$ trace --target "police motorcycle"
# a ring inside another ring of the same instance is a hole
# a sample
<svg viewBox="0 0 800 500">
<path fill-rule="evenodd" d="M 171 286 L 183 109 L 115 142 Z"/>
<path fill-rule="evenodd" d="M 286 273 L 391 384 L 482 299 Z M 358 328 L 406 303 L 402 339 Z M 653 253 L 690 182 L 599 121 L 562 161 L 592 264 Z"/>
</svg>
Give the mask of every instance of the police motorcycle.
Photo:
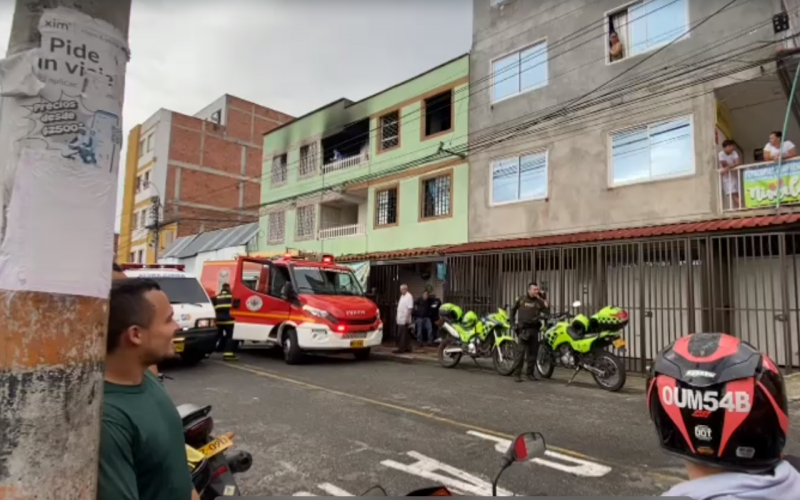
<svg viewBox="0 0 800 500">
<path fill-rule="evenodd" d="M 546 449 L 546 445 L 544 437 L 541 433 L 535 432 L 528 432 L 520 435 L 513 440 L 505 454 L 501 459 L 501 467 L 495 476 L 492 483 L 492 496 L 497 496 L 497 485 L 502 475 L 512 464 L 531 460 L 544 456 Z M 442 485 L 414 490 L 404 496 L 457 496 L 446 487 Z M 377 484 L 359 496 L 389 496 L 383 487 Z"/>
<path fill-rule="evenodd" d="M 252 467 L 252 455 L 242 450 L 227 457 L 226 453 L 233 445 L 233 433 L 226 433 L 215 438 L 212 434 L 214 423 L 210 414 L 212 407 L 208 405 L 200 407 L 193 404 L 178 405 L 177 409 L 182 421 L 188 464 L 196 491 L 200 494 L 201 500 L 214 500 L 220 497 L 234 497 L 242 495 L 233 475 L 246 472 Z M 158 378 L 162 382 L 168 377 L 162 373 Z"/>
<path fill-rule="evenodd" d="M 438 358 L 441 365 L 446 368 L 454 368 L 460 361 L 464 355 L 468 355 L 477 363 L 477 359 L 492 358 L 495 369 L 500 375 L 507 376 L 513 372 L 515 347 L 517 343 L 507 312 L 507 307 L 479 318 L 475 312 L 471 311 L 464 313 L 460 307 L 450 302 L 440 305 L 437 326 L 446 333 L 438 346 Z"/>
<path fill-rule="evenodd" d="M 584 370 L 591 373 L 599 388 L 612 392 L 619 391 L 626 383 L 626 371 L 624 365 L 618 356 L 605 348 L 611 346 L 623 352 L 627 344 L 619 332 L 629 323 L 628 313 L 619 307 L 608 306 L 589 317 L 582 314 L 573 315 L 567 312 L 543 316 L 542 339 L 537 357 L 537 369 L 543 378 L 550 378 L 556 366 L 575 370 L 567 385 L 571 383 L 580 371 Z M 581 301 L 575 301 L 572 305 L 575 309 L 581 306 Z"/>
</svg>

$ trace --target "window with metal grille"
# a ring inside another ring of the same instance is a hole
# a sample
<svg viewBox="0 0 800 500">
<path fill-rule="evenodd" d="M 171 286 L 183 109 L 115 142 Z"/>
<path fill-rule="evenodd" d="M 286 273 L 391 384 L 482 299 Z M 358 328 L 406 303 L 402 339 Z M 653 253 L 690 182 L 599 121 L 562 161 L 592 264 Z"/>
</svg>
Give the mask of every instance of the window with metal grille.
<svg viewBox="0 0 800 500">
<path fill-rule="evenodd" d="M 384 189 L 376 192 L 376 218 L 375 225 L 380 226 L 395 225 L 398 220 L 398 191 L 396 187 Z"/>
<path fill-rule="evenodd" d="M 299 176 L 302 177 L 313 175 L 317 169 L 317 143 L 311 143 L 301 147 L 300 150 Z"/>
<path fill-rule="evenodd" d="M 421 218 L 436 218 L 450 215 L 451 207 L 451 199 L 452 195 L 451 190 L 452 179 L 450 174 L 422 180 L 422 197 Z"/>
<path fill-rule="evenodd" d="M 287 154 L 283 154 L 274 157 L 273 159 L 271 175 L 271 180 L 272 184 L 280 184 L 286 182 L 287 178 Z"/>
<path fill-rule="evenodd" d="M 387 150 L 399 146 L 400 142 L 400 119 L 399 110 L 386 114 L 380 118 L 380 145 L 382 150 Z"/>
<path fill-rule="evenodd" d="M 305 206 L 297 207 L 296 212 L 296 238 L 310 238 L 314 237 L 315 224 L 316 206 L 314 205 L 309 205 Z"/>
<path fill-rule="evenodd" d="M 279 212 L 273 212 L 268 215 L 268 244 L 279 244 L 284 242 L 285 234 L 285 214 L 284 210 Z"/>
</svg>

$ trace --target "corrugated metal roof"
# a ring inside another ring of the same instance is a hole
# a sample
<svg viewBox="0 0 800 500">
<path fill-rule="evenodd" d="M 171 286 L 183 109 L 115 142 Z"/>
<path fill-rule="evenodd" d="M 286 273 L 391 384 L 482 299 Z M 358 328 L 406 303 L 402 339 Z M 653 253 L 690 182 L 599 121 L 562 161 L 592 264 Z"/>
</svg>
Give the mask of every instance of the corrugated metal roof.
<svg viewBox="0 0 800 500">
<path fill-rule="evenodd" d="M 680 223 L 665 225 L 613 230 L 599 231 L 529 238 L 468 243 L 449 247 L 443 250 L 445 254 L 468 253 L 485 251 L 556 245 L 654 237 L 674 235 L 703 233 L 775 226 L 800 222 L 800 213 L 741 218 L 728 218 L 700 222 Z"/>
<path fill-rule="evenodd" d="M 382 252 L 358 255 L 349 255 L 341 256 L 336 258 L 336 262 L 376 261 L 383 260 L 391 260 L 432 255 L 439 255 L 448 247 L 444 246 L 437 246 L 435 247 L 420 248 L 401 250 L 390 252 Z"/>
<path fill-rule="evenodd" d="M 197 234 L 197 235 L 184 237 L 177 239 L 166 251 L 161 257 L 166 258 L 186 258 L 194 256 L 200 253 L 212 251 L 224 248 L 245 245 L 251 241 L 258 233 L 258 223 L 252 223 L 219 230 Z"/>
<path fill-rule="evenodd" d="M 629 239 L 742 230 L 800 223 L 800 212 L 792 214 L 720 219 L 697 222 L 691 222 L 623 229 L 588 232 L 507 240 L 499 240 L 468 243 L 459 245 L 418 248 L 362 255 L 349 255 L 337 257 L 336 261 L 343 262 L 393 260 L 414 257 L 478 252 L 485 251 L 596 242 Z"/>
</svg>

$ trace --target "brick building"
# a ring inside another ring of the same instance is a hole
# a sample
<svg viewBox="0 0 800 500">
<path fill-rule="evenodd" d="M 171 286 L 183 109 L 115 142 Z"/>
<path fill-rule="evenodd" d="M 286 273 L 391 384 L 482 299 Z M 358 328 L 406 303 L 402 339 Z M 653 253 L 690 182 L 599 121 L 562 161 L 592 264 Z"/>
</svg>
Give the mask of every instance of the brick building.
<svg viewBox="0 0 800 500">
<path fill-rule="evenodd" d="M 252 208 L 260 203 L 262 167 L 262 135 L 294 118 L 288 115 L 230 95 L 224 95 L 193 116 L 161 109 L 142 124 L 136 126 L 129 132 L 119 244 L 119 262 L 155 262 L 157 255 L 177 237 L 258 221 L 258 210 Z M 160 220 L 163 227 L 156 248 L 154 231 L 150 227 L 155 220 L 156 200 L 160 205 Z"/>
</svg>

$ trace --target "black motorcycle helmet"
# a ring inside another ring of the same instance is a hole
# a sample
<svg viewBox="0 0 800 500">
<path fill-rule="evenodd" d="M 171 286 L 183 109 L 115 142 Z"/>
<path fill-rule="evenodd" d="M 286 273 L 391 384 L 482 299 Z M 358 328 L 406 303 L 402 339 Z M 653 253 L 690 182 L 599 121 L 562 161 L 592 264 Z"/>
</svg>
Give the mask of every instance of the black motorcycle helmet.
<svg viewBox="0 0 800 500">
<path fill-rule="evenodd" d="M 700 333 L 681 338 L 659 354 L 651 369 L 647 383 L 647 405 L 663 449 L 688 460 L 729 470 L 753 473 L 769 472 L 780 462 L 787 437 L 789 424 L 787 399 L 782 375 L 772 360 L 747 343 L 729 335 Z"/>
</svg>

